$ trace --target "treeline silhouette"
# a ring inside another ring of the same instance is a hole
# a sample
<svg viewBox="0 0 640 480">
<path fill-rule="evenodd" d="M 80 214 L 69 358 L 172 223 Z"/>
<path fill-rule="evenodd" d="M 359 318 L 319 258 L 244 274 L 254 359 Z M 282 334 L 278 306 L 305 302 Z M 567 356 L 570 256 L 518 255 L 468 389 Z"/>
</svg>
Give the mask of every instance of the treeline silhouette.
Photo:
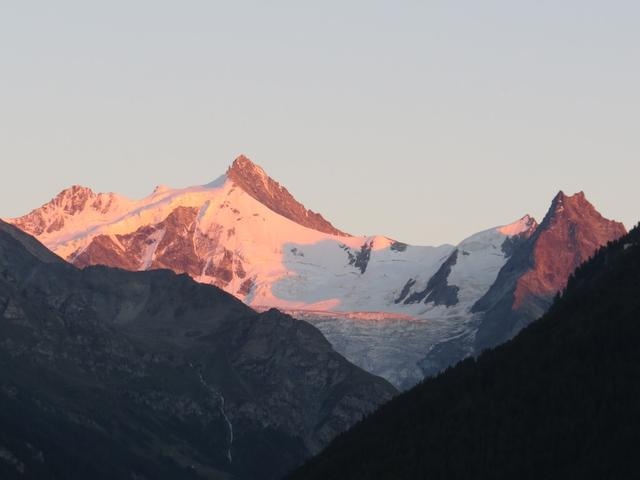
<svg viewBox="0 0 640 480">
<path fill-rule="evenodd" d="M 640 272 L 640 232 L 637 226 L 627 235 L 601 249 L 572 275 L 565 290 L 557 296 L 550 310 L 511 341 L 474 359 L 470 358 L 397 397 L 333 441 L 323 452 L 290 475 L 290 479 L 531 479 L 640 478 Z"/>
</svg>

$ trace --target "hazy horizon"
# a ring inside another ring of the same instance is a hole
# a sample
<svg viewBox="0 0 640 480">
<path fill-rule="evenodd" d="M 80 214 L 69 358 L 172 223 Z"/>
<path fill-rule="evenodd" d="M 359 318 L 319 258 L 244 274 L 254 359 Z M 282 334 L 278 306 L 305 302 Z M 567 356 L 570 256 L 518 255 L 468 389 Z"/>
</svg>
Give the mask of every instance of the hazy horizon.
<svg viewBox="0 0 640 480">
<path fill-rule="evenodd" d="M 0 86 L 0 154 L 5 182 L 0 193 L 0 217 L 21 216 L 75 183 L 140 199 L 160 183 L 175 187 L 206 184 L 224 172 L 236 156 L 245 153 L 310 209 L 317 211 L 339 228 L 354 234 L 381 234 L 414 244 L 455 243 L 480 230 L 511 222 L 528 213 L 540 221 L 558 190 L 571 194 L 581 190 L 603 215 L 632 226 L 639 221 L 637 183 L 640 172 L 637 114 L 640 110 L 639 5 L 633 2 L 532 2 L 526 5 L 503 1 L 448 4 L 436 2 L 330 2 L 303 6 L 294 2 L 235 2 L 231 5 L 199 1 L 180 5 L 170 2 L 111 2 L 101 5 L 64 1 L 55 3 L 23 2 L 0 6 Z"/>
</svg>

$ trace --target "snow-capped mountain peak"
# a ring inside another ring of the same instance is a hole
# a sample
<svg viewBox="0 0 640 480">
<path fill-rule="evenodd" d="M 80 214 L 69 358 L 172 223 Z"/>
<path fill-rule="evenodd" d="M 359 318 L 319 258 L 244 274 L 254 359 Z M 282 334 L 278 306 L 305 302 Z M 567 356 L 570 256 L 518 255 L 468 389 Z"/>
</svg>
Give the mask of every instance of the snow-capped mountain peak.
<svg viewBox="0 0 640 480">
<path fill-rule="evenodd" d="M 113 194 L 97 194 L 85 187 L 75 186 L 65 190 L 50 202 L 23 217 L 8 220 L 39 239 L 62 257 L 81 267 L 96 264 L 104 264 L 132 270 L 168 268 L 180 273 L 186 273 L 201 282 L 213 283 L 252 304 L 286 308 L 310 305 L 315 308 L 339 303 L 332 296 L 328 302 L 307 301 L 282 293 L 287 288 L 274 286 L 279 280 L 297 278 L 298 284 L 305 282 L 304 275 L 295 271 L 310 261 L 322 263 L 327 255 L 336 255 L 341 259 L 325 271 L 330 275 L 340 275 L 342 270 L 352 273 L 364 274 L 372 251 L 387 249 L 393 242 L 383 237 L 352 237 L 336 229 L 320 215 L 308 210 L 260 167 L 241 155 L 233 163 L 226 173 L 207 185 L 175 189 L 162 185 L 157 186 L 149 196 L 139 200 L 132 200 Z"/>
</svg>

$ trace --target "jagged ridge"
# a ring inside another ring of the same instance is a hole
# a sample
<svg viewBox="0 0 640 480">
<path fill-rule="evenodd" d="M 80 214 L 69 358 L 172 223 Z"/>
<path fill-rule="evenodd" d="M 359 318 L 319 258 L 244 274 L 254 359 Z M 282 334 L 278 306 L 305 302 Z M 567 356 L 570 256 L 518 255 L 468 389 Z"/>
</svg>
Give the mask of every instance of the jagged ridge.
<svg viewBox="0 0 640 480">
<path fill-rule="evenodd" d="M 351 236 L 337 229 L 320 214 L 307 209 L 290 194 L 287 189 L 268 176 L 264 170 L 246 157 L 242 155 L 235 159 L 226 175 L 240 188 L 257 200 L 275 212 L 303 226 L 325 233 L 341 236 Z"/>
<path fill-rule="evenodd" d="M 579 264 L 585 261 L 601 246 L 626 234 L 626 229 L 621 223 L 605 219 L 586 198 L 583 191 L 569 197 L 561 190 L 554 198 L 549 209 L 542 222 L 529 238 L 518 246 L 500 271 L 495 282 L 483 297 L 473 307 L 471 311 L 484 314 L 477 335 L 476 342 L 478 350 L 497 345 L 510 338 L 527 324 L 545 312 L 551 303 L 554 295 L 564 287 L 569 276 Z"/>
</svg>

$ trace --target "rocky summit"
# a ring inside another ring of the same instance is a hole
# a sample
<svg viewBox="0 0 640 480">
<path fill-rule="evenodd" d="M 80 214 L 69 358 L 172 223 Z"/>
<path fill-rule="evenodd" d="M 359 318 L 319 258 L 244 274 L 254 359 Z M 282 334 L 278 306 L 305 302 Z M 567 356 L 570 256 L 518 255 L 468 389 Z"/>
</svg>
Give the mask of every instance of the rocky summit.
<svg viewBox="0 0 640 480">
<path fill-rule="evenodd" d="M 543 314 L 549 307 L 555 295 L 563 289 L 574 270 L 593 255 L 600 247 L 626 234 L 624 224 L 604 218 L 586 198 L 582 191 L 570 197 L 560 190 L 553 200 L 549 209 L 541 224 L 531 236 L 519 245 L 500 272 L 495 282 L 484 296 L 473 306 L 473 311 L 481 313 L 482 319 L 476 338 L 477 350 L 497 345 L 511 338 L 526 325 Z"/>
</svg>

